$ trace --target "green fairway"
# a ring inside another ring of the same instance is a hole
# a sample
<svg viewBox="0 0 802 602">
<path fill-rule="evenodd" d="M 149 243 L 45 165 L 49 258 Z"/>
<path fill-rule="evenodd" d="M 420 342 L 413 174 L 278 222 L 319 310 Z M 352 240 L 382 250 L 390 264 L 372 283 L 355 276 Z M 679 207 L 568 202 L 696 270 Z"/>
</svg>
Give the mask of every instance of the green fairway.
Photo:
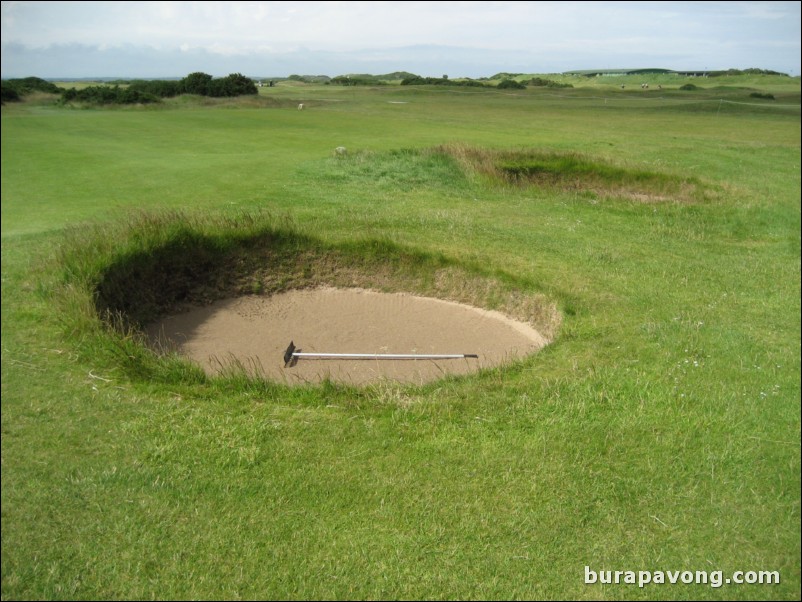
<svg viewBox="0 0 802 602">
<path fill-rule="evenodd" d="M 70 109 L 41 100 L 4 105 L 2 112 L 2 599 L 800 599 L 800 78 L 732 77 L 687 92 L 662 75 L 645 92 L 630 78 L 567 79 L 575 88 L 513 90 L 405 86 L 345 87 L 288 83 L 261 89 L 259 99 L 208 102 L 179 98 L 155 107 Z M 116 273 L 115 291 L 134 324 L 162 308 L 142 277 L 170 265 L 179 279 L 206 279 L 192 301 L 228 291 L 263 293 L 324 279 L 448 296 L 522 313 L 533 299 L 560 310 L 561 323 L 533 313 L 523 316 L 554 337 L 541 353 L 510 366 L 416 387 L 388 383 L 358 389 L 332 384 L 292 388 L 235 377 L 213 380 L 176 358 L 153 358 L 140 348 L 135 332 L 111 330 L 94 313 Z M 779 584 L 585 584 L 587 571 L 719 571 L 725 581 L 739 572 L 777 572 Z"/>
</svg>

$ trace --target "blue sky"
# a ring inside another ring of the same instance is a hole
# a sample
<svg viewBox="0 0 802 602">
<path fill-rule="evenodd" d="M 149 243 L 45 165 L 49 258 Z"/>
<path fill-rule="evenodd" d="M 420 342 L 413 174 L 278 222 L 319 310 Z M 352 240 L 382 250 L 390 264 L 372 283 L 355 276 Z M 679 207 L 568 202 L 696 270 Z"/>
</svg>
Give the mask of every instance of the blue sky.
<svg viewBox="0 0 802 602">
<path fill-rule="evenodd" d="M 800 2 L 453 2 L 50 2 L 2 1 L 2 78 L 33 76 L 48 78 L 107 77 L 145 78 L 180 77 L 198 70 L 218 77 L 236 72 L 251 76 L 369 73 L 376 74 L 404 70 L 427 76 L 482 77 L 500 72 L 551 73 L 580 69 L 655 67 L 680 70 L 693 69 L 761 68 L 800 75 Z"/>
</svg>

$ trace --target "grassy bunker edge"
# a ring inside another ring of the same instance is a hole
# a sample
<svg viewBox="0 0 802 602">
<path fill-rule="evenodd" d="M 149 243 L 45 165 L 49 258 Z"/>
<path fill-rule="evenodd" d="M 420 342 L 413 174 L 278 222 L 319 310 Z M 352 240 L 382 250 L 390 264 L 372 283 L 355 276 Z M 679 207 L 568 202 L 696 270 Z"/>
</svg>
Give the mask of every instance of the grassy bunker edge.
<svg viewBox="0 0 802 602">
<path fill-rule="evenodd" d="M 162 317 L 222 299 L 254 294 L 270 295 L 289 290 L 323 286 L 367 288 L 384 292 L 407 292 L 496 310 L 532 326 L 552 342 L 562 321 L 556 303 L 537 291 L 533 284 L 505 272 L 459 261 L 441 254 L 403 247 L 389 240 L 355 239 L 343 242 L 328 242 L 303 232 L 288 220 L 265 212 L 244 212 L 233 215 L 204 215 L 173 211 L 132 214 L 117 223 L 86 225 L 69 230 L 57 254 L 60 280 L 52 289 L 68 339 L 77 347 L 81 356 L 122 368 L 130 379 L 170 383 L 205 382 L 209 377 L 187 359 L 151 350 L 143 333 L 144 326 Z"/>
</svg>

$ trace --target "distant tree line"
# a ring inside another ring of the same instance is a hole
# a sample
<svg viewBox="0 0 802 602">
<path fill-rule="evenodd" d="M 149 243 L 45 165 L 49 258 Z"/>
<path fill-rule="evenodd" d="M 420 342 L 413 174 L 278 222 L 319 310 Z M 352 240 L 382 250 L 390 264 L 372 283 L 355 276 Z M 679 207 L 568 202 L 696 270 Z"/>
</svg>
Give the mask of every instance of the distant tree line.
<svg viewBox="0 0 802 602">
<path fill-rule="evenodd" d="M 164 98 L 176 97 L 185 94 L 192 94 L 211 97 L 230 97 L 259 94 L 254 81 L 238 73 L 219 78 L 200 72 L 194 72 L 179 80 L 136 80 L 115 82 L 115 85 L 105 85 L 89 86 L 83 89 L 69 88 L 61 88 L 52 83 L 36 77 L 2 80 L 2 103 L 17 101 L 23 96 L 37 91 L 61 95 L 61 103 L 80 102 L 105 105 L 114 104 L 147 104 L 160 102 Z"/>
<path fill-rule="evenodd" d="M 401 81 L 401 85 L 433 85 L 456 86 L 483 87 L 503 89 L 513 89 L 522 90 L 527 88 L 527 85 L 557 88 L 573 88 L 572 84 L 562 83 L 537 77 L 531 79 L 523 82 L 512 79 L 516 74 L 502 73 L 501 81 L 496 85 L 479 80 L 467 79 L 452 80 L 445 76 L 441 78 L 426 77 L 414 76 L 405 78 Z M 495 75 L 493 79 L 497 79 Z"/>
<path fill-rule="evenodd" d="M 401 81 L 401 85 L 407 86 L 414 85 L 433 85 L 450 86 L 473 87 L 495 87 L 473 79 L 465 79 L 453 80 L 446 77 L 431 77 L 413 76 L 405 78 Z"/>
<path fill-rule="evenodd" d="M 714 71 L 707 72 L 708 77 L 728 76 L 741 75 L 771 75 L 788 76 L 788 74 L 775 71 L 756 68 L 750 68 L 742 70 L 738 69 L 733 69 Z"/>
<path fill-rule="evenodd" d="M 163 99 L 189 94 L 211 97 L 230 97 L 259 94 L 254 80 L 235 72 L 221 79 L 202 72 L 194 72 L 179 80 L 121 80 L 109 85 L 90 86 L 82 89 L 64 89 L 38 77 L 31 77 L 3 80 L 0 84 L 2 103 L 18 101 L 25 95 L 37 92 L 60 94 L 62 103 L 81 102 L 96 104 L 143 104 L 158 103 Z M 524 74 L 501 72 L 490 78 L 471 79 L 467 78 L 451 79 L 446 75 L 439 77 L 424 77 L 408 72 L 395 72 L 383 75 L 360 74 L 342 75 L 334 77 L 290 75 L 287 79 L 307 83 L 320 83 L 347 86 L 377 86 L 400 80 L 401 86 L 424 85 L 497 88 L 502 89 L 525 89 L 528 85 L 538 87 L 569 88 L 573 85 L 537 77 L 524 82 L 513 79 Z M 708 77 L 742 75 L 770 75 L 789 76 L 784 73 L 763 69 L 751 68 L 742 70 L 734 69 L 706 72 Z M 683 90 L 696 89 L 691 83 L 679 88 Z M 502 81 L 496 86 L 489 83 L 489 79 Z"/>
<path fill-rule="evenodd" d="M 150 104 L 160 102 L 159 98 L 151 94 L 145 93 L 129 87 L 120 87 L 118 84 L 113 86 L 90 86 L 79 90 L 74 88 L 63 89 L 61 93 L 61 103 L 80 102 L 102 105 L 119 104 Z"/>
<path fill-rule="evenodd" d="M 387 81 L 381 79 L 377 76 L 338 76 L 331 79 L 331 84 L 346 86 L 379 86 L 388 85 Z"/>
<path fill-rule="evenodd" d="M 206 73 L 194 72 L 179 80 L 133 80 L 126 86 L 91 86 L 80 90 L 72 88 L 61 91 L 63 103 L 77 101 L 98 104 L 146 104 L 158 102 L 162 99 L 188 94 L 212 97 L 230 97 L 259 94 L 254 81 L 238 73 L 232 74 L 222 78 L 214 78 Z"/>
</svg>

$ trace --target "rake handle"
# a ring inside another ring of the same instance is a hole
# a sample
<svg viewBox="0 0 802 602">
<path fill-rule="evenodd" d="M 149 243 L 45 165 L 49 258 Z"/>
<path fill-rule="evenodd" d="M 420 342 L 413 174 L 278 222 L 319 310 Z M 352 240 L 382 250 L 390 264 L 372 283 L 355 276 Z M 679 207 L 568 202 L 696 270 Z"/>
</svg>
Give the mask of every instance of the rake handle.
<svg viewBox="0 0 802 602">
<path fill-rule="evenodd" d="M 330 353 L 294 352 L 290 355 L 295 358 L 338 359 L 384 359 L 391 360 L 414 359 L 449 359 L 472 358 L 478 358 L 478 354 L 381 354 L 359 353 Z"/>
<path fill-rule="evenodd" d="M 315 359 L 357 359 L 380 360 L 403 360 L 426 359 L 445 359 L 478 358 L 478 354 L 389 354 L 367 353 L 330 353 L 298 352 L 292 340 L 283 356 L 285 367 L 291 365 L 293 361 L 300 358 Z"/>
</svg>

